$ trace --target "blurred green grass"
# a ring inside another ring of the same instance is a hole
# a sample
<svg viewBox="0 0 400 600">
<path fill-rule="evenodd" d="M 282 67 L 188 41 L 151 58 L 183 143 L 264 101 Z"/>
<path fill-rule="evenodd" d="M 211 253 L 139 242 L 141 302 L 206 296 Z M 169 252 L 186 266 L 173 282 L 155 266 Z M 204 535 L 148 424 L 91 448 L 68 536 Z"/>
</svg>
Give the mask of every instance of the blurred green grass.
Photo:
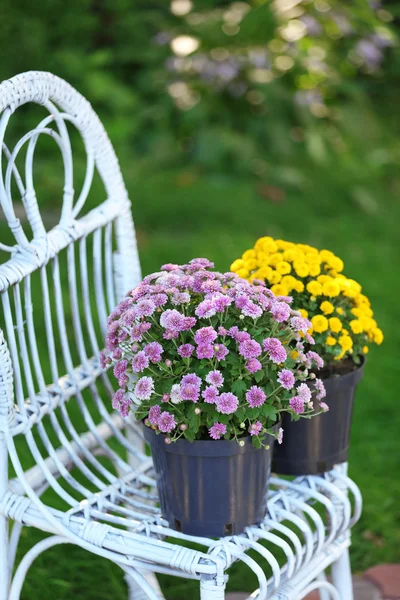
<svg viewBox="0 0 400 600">
<path fill-rule="evenodd" d="M 231 261 L 254 243 L 256 237 L 267 234 L 331 249 L 344 259 L 346 273 L 362 283 L 365 293 L 370 297 L 378 322 L 385 333 L 385 343 L 379 348 L 374 348 L 369 355 L 364 378 L 358 390 L 351 441 L 350 474 L 360 486 L 364 500 L 364 512 L 354 530 L 351 554 L 353 571 L 361 571 L 374 564 L 400 561 L 400 534 L 398 504 L 400 493 L 400 469 L 398 445 L 400 422 L 397 393 L 397 356 L 400 340 L 398 321 L 399 281 L 395 271 L 400 257 L 398 229 L 400 206 L 393 196 L 388 195 L 382 182 L 377 187 L 383 195 L 376 198 L 378 210 L 363 211 L 343 183 L 331 179 L 328 186 L 326 173 L 308 173 L 305 164 L 302 171 L 311 184 L 304 189 L 282 188 L 280 200 L 271 200 L 269 188 L 265 189 L 250 179 L 236 179 L 225 176 L 201 176 L 193 170 L 162 172 L 151 177 L 135 178 L 127 172 L 144 274 L 156 269 L 164 262 L 184 262 L 195 256 L 205 256 L 214 261 L 218 269 L 228 269 Z M 21 600 L 49 598 L 87 600 L 126 597 L 126 589 L 120 569 L 102 559 L 70 546 L 60 546 L 39 557 L 29 575 Z M 198 583 L 162 576 L 161 581 L 168 599 L 178 600 L 196 596 Z M 234 565 L 228 589 L 252 591 L 257 583 L 245 565 Z M 19 557 L 42 535 L 37 531 L 26 529 L 22 534 Z"/>
</svg>

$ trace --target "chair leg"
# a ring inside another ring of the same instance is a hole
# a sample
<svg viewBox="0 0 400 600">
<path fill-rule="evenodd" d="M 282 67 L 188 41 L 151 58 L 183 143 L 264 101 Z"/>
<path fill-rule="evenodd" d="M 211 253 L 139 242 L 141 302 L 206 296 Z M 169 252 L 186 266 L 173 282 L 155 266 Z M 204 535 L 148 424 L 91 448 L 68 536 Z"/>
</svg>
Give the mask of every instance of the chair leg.
<svg viewBox="0 0 400 600">
<path fill-rule="evenodd" d="M 225 593 L 226 583 L 224 582 L 220 585 L 218 585 L 215 579 L 204 576 L 200 582 L 200 600 L 225 600 Z"/>
<path fill-rule="evenodd" d="M 349 552 L 348 547 L 342 553 L 338 560 L 332 564 L 332 580 L 334 587 L 338 590 L 341 600 L 353 600 L 353 588 Z"/>
<path fill-rule="evenodd" d="M 0 514 L 0 600 L 7 600 L 8 596 L 10 576 L 8 562 L 8 548 L 9 544 L 8 525 L 8 520 L 5 515 Z M 8 455 L 4 435 L 0 433 L 0 502 L 6 493 L 8 485 Z"/>
</svg>

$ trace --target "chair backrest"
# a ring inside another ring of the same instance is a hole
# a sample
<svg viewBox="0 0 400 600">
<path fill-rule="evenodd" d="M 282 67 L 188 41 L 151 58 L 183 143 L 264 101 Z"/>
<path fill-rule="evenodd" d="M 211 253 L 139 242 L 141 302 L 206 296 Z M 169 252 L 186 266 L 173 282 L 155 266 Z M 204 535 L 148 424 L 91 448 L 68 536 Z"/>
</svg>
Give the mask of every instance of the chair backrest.
<svg viewBox="0 0 400 600">
<path fill-rule="evenodd" d="M 0 426 L 13 436 L 21 434 L 26 437 L 35 461 L 54 454 L 54 448 L 62 446 L 72 453 L 77 449 L 70 444 L 79 444 L 78 434 L 88 429 L 109 456 L 113 452 L 103 442 L 97 429 L 100 421 L 113 422 L 108 412 L 112 386 L 99 367 L 99 351 L 102 347 L 107 316 L 125 293 L 137 284 L 141 276 L 130 204 L 114 150 L 100 121 L 87 100 L 62 79 L 45 72 L 26 72 L 0 84 L 0 162 L 0 204 L 5 218 L 0 223 L 0 240 L 10 231 L 14 240 L 8 244 L 1 243 L 0 260 L 0 359 L 4 360 L 0 374 Z M 57 205 L 62 205 L 56 224 L 47 228 L 40 209 L 40 195 L 35 186 L 33 165 L 39 138 L 51 139 L 43 148 L 61 157 L 64 176 L 62 196 L 50 204 L 52 219 Z M 37 103 L 45 113 L 38 125 L 23 135 L 13 148 L 9 147 L 6 133 L 11 120 L 18 118 L 18 109 L 28 103 Z M 78 190 L 74 191 L 74 165 L 71 141 L 75 127 L 83 143 L 86 153 L 86 171 Z M 104 199 L 86 213 L 85 205 L 96 170 L 105 188 Z M 79 419 L 75 423 L 66 407 L 73 399 Z M 102 467 L 89 451 L 87 457 L 101 471 Z M 51 424 L 54 437 L 42 423 L 46 418 Z M 7 363 L 8 350 L 11 357 L 12 366 Z M 69 494 L 59 492 L 69 502 Z M 90 393 L 90 407 L 85 392 Z"/>
</svg>

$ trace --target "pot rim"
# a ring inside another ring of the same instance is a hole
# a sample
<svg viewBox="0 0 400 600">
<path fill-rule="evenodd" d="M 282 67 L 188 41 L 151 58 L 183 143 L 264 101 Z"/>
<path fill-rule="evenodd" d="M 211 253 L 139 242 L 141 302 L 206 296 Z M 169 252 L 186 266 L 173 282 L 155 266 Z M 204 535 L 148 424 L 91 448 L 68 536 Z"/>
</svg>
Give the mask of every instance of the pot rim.
<svg viewBox="0 0 400 600">
<path fill-rule="evenodd" d="M 166 452 L 177 454 L 185 454 L 195 456 L 224 456 L 241 454 L 261 450 L 252 445 L 251 436 L 247 435 L 240 439 L 246 443 L 241 446 L 233 440 L 195 440 L 191 442 L 182 437 L 176 441 L 170 444 L 165 443 L 166 434 L 160 433 L 157 434 L 154 430 L 148 427 L 143 422 L 144 437 L 149 444 L 154 443 L 163 447 Z M 275 434 L 281 425 L 281 421 L 278 421 L 271 429 Z M 271 446 L 275 439 L 271 440 Z"/>
<path fill-rule="evenodd" d="M 354 386 L 358 384 L 362 378 L 366 361 L 366 357 L 362 355 L 360 364 L 356 366 L 356 369 L 344 374 L 335 374 L 328 377 L 320 378 L 324 384 L 329 384 L 330 388 L 334 387 L 337 388 L 347 386 L 350 380 L 354 380 L 353 383 Z M 307 380 L 307 383 L 313 384 L 313 380 Z"/>
</svg>

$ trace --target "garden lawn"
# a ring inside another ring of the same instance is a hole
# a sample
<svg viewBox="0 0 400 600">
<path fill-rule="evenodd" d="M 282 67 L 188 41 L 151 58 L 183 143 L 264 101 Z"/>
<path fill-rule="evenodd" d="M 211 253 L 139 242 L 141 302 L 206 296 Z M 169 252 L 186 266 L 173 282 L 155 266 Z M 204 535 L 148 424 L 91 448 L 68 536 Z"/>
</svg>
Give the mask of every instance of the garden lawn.
<svg viewBox="0 0 400 600">
<path fill-rule="evenodd" d="M 180 171 L 127 180 L 132 201 L 144 274 L 157 270 L 163 262 L 185 262 L 194 257 L 205 256 L 214 261 L 218 270 L 226 270 L 234 258 L 253 245 L 258 236 L 269 235 L 330 249 L 343 258 L 347 275 L 361 282 L 365 292 L 370 298 L 378 322 L 385 334 L 384 344 L 370 352 L 364 378 L 358 390 L 351 441 L 350 474 L 361 488 L 364 500 L 363 516 L 354 529 L 351 553 L 353 570 L 357 572 L 381 562 L 400 562 L 400 523 L 399 508 L 400 486 L 399 441 L 400 421 L 397 360 L 400 347 L 399 308 L 400 283 L 396 272 L 400 258 L 398 227 L 400 220 L 400 207 L 381 185 L 371 191 L 373 201 L 359 204 L 349 192 L 345 183 L 336 183 L 333 164 L 331 177 L 314 172 L 305 173 L 305 185 L 275 191 L 251 181 L 218 176 L 203 178 L 194 171 Z M 120 569 L 106 561 L 77 548 L 65 545 L 54 549 L 39 557 L 29 575 L 21 600 L 117 600 L 126 598 L 126 587 Z M 173 600 L 197 597 L 198 583 L 162 575 L 160 579 L 167 598 Z M 252 591 L 257 582 L 244 564 L 232 567 L 229 590 Z M 42 535 L 39 531 L 23 529 L 19 557 Z"/>
</svg>

